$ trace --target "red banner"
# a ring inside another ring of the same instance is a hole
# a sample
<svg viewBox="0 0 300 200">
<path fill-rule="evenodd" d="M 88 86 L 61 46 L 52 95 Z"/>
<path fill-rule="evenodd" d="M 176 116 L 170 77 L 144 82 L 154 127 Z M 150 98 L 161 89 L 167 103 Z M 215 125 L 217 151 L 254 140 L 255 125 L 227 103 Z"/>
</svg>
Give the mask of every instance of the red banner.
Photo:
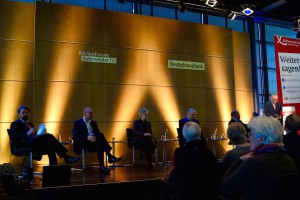
<svg viewBox="0 0 300 200">
<path fill-rule="evenodd" d="M 276 65 L 277 85 L 278 91 L 278 98 L 281 103 L 285 106 L 295 106 L 295 111 L 299 116 L 300 110 L 300 39 L 281 37 L 283 36 L 274 36 L 275 53 Z"/>
</svg>

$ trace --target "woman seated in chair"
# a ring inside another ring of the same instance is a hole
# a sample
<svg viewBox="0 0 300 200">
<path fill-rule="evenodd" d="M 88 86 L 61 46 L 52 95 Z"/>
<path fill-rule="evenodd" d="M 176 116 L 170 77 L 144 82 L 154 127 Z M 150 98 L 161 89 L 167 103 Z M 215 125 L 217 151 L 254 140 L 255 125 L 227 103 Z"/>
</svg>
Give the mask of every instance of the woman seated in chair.
<svg viewBox="0 0 300 200">
<path fill-rule="evenodd" d="M 143 108 L 142 107 L 139 111 L 139 119 L 135 120 L 133 124 L 133 132 L 137 139 L 136 144 L 137 142 L 137 146 L 141 151 L 141 152 L 145 153 L 149 168 L 150 167 L 152 167 L 152 160 L 151 153 L 154 153 L 155 151 L 155 146 L 153 143 L 152 138 L 152 131 L 151 124 L 148 120 L 148 116 L 149 112 L 147 109 Z"/>
</svg>

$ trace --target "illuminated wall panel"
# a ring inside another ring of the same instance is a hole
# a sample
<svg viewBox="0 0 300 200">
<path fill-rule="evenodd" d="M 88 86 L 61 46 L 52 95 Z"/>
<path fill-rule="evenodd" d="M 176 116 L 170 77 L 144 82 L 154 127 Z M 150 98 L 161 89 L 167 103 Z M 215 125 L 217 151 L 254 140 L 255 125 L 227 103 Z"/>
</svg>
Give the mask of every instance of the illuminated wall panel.
<svg viewBox="0 0 300 200">
<path fill-rule="evenodd" d="M 34 40 L 34 15 L 35 5 L 33 4 L 14 2 L 2 0 L 0 2 L 0 38 L 13 40 L 32 41 Z"/>
<path fill-rule="evenodd" d="M 126 136 L 125 128 L 132 127 L 133 120 L 138 119 L 138 109 L 145 106 L 150 112 L 149 116 L 155 137 L 159 139 L 164 129 L 168 128 L 170 137 L 176 139 L 179 118 L 185 117 L 188 108 L 195 108 L 206 137 L 210 135 L 214 129 L 218 127 L 218 133 L 225 133 L 232 109 L 239 109 L 243 121 L 249 121 L 253 110 L 250 47 L 249 35 L 235 32 L 225 28 L 131 14 L 40 2 L 35 5 L 0 1 L 0 71 L 0 105 L 1 111 L 0 116 L 1 132 L 5 132 L 11 122 L 17 118 L 15 111 L 20 104 L 28 104 L 32 110 L 32 120 L 37 128 L 40 123 L 46 123 L 47 130 L 57 136 L 60 131 L 63 141 L 68 141 L 74 120 L 81 118 L 83 108 L 88 106 L 94 108 L 94 118 L 98 123 L 100 129 L 110 141 L 114 136 L 118 140 L 124 140 Z M 188 61 L 205 63 L 205 71 L 168 68 L 168 60 Z M 8 138 L 2 134 L 0 148 L 0 162 L 7 162 L 9 158 Z M 131 159 L 131 151 L 122 145 L 116 145 L 117 156 L 124 154 L 124 160 Z M 218 155 L 222 155 L 226 150 L 232 148 L 225 141 L 217 145 Z M 49 160 L 45 157 L 39 164 L 47 164 Z M 178 144 L 167 144 L 172 151 Z M 93 154 L 87 161 L 95 161 Z M 159 144 L 159 154 L 161 157 L 161 149 Z"/>
<path fill-rule="evenodd" d="M 159 18 L 149 18 L 148 23 L 147 34 L 149 35 L 148 40 L 148 49 L 153 50 L 168 51 L 181 53 L 188 54 L 211 55 L 222 55 L 222 57 L 232 58 L 232 33 L 230 29 L 228 29 L 206 25 L 199 25 L 199 24 L 176 21 L 176 23 L 172 20 L 165 19 Z"/>
<path fill-rule="evenodd" d="M 37 25 L 44 27 L 36 30 L 36 39 L 39 40 L 62 41 L 89 44 L 106 45 L 111 46 L 122 47 L 127 46 L 133 48 L 146 48 L 147 36 L 146 32 L 147 28 L 147 23 L 148 17 L 140 15 L 129 14 L 95 9 L 89 9 L 82 7 L 57 4 L 51 4 L 39 2 L 37 4 Z"/>
</svg>

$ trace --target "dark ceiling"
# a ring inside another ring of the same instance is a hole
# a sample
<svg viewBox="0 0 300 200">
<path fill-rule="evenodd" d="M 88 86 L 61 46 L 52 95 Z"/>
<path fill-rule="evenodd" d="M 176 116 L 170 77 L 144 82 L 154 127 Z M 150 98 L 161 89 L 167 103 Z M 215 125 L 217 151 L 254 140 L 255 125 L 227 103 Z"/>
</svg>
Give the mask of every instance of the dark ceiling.
<svg viewBox="0 0 300 200">
<path fill-rule="evenodd" d="M 168 6 L 175 6 L 179 3 L 183 3 L 185 8 L 191 11 L 197 11 L 207 13 L 213 13 L 224 16 L 231 11 L 237 14 L 238 17 L 242 18 L 246 17 L 242 12 L 243 6 L 247 6 L 256 11 L 248 17 L 261 20 L 268 18 L 276 19 L 291 22 L 298 17 L 300 18 L 300 11 L 299 0 L 219 0 L 215 7 L 212 8 L 206 5 L 205 4 L 206 0 L 178 0 L 180 1 L 174 0 L 153 0 L 152 3 L 164 4 Z"/>
</svg>

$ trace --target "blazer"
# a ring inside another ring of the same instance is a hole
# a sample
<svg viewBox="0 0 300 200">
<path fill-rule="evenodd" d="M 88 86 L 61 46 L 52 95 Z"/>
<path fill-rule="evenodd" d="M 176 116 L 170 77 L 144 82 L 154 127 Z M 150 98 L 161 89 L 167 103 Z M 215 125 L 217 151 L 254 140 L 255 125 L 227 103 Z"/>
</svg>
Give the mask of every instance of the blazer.
<svg viewBox="0 0 300 200">
<path fill-rule="evenodd" d="M 88 134 L 88 130 L 84 120 L 83 121 L 83 118 L 76 120 L 74 123 L 73 133 L 75 138 L 83 141 L 87 140 Z M 93 134 L 102 134 L 99 130 L 98 126 L 96 121 L 92 120 L 91 120 L 90 124 L 93 130 Z"/>
<path fill-rule="evenodd" d="M 182 132 L 183 126 L 186 124 L 184 123 L 190 122 L 190 120 L 186 117 L 181 119 L 180 118 L 179 123 L 178 136 L 179 144 L 180 148 L 182 145 L 183 147 L 186 142 L 186 140 L 183 136 Z M 201 137 L 201 141 L 205 144 L 206 144 L 206 142 L 203 131 L 201 128 L 201 133 L 202 133 Z M 195 119 L 191 120 L 191 121 L 197 123 L 200 127 L 200 124 L 198 120 Z"/>
<path fill-rule="evenodd" d="M 250 133 L 250 129 L 246 126 L 248 125 L 244 123 L 240 120 L 238 120 L 231 118 L 231 119 L 228 123 L 228 125 L 234 122 L 236 122 L 241 123 L 244 127 L 247 133 Z M 249 137 L 248 134 L 247 137 Z"/>
<path fill-rule="evenodd" d="M 180 119 L 179 122 L 179 129 L 182 133 L 182 131 L 184 124 L 190 121 L 187 117 Z M 192 121 L 196 123 L 200 126 L 200 124 L 198 120 L 194 119 Z"/>
<path fill-rule="evenodd" d="M 151 123 L 148 121 L 147 120 L 144 125 L 144 122 L 140 119 L 136 120 L 135 120 L 133 125 L 134 135 L 137 137 L 143 137 L 145 132 L 146 134 L 147 132 L 151 134 L 152 136 L 152 130 Z"/>
<path fill-rule="evenodd" d="M 18 141 L 22 140 L 27 141 L 29 142 L 29 138 L 27 134 L 28 128 L 24 122 L 21 120 L 19 119 L 11 123 L 10 128 L 9 134 L 10 136 L 10 140 L 14 141 Z M 28 122 L 30 126 L 34 128 L 34 125 L 30 122 Z"/>
<path fill-rule="evenodd" d="M 275 110 L 271 101 L 268 101 L 265 105 L 264 111 L 266 116 L 270 116 L 269 117 L 271 116 L 276 117 L 281 115 L 282 108 L 282 104 L 279 102 L 276 103 L 275 108 Z"/>
</svg>

